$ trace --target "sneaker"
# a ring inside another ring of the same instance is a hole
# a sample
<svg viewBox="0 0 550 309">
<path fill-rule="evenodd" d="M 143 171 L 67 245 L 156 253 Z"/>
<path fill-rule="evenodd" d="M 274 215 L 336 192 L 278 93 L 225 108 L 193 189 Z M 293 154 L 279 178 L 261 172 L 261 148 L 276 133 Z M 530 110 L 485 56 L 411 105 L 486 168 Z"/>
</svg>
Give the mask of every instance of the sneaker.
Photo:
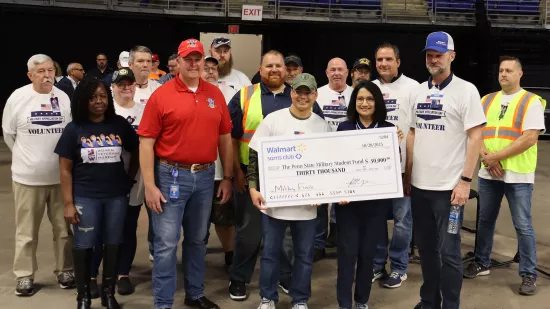
<svg viewBox="0 0 550 309">
<path fill-rule="evenodd" d="M 292 307 L 292 309 L 308 309 L 308 307 L 306 303 L 296 303 L 298 304 L 294 304 Z"/>
<path fill-rule="evenodd" d="M 524 275 L 522 279 L 522 283 L 519 289 L 519 294 L 522 295 L 527 296 L 534 295 L 536 291 L 536 279 L 534 276 L 530 275 Z"/>
<path fill-rule="evenodd" d="M 407 274 L 400 274 L 396 272 L 391 272 L 391 274 L 384 280 L 383 285 L 384 287 L 389 288 L 396 288 L 400 287 L 403 281 L 407 280 Z"/>
<path fill-rule="evenodd" d="M 154 258 L 152 254 L 149 254 L 149 260 L 152 262 L 154 262 Z"/>
<path fill-rule="evenodd" d="M 16 290 L 15 291 L 15 295 L 20 296 L 32 296 L 34 291 L 33 284 L 33 279 L 27 278 L 22 278 L 17 280 Z"/>
<path fill-rule="evenodd" d="M 464 272 L 463 277 L 465 278 L 472 279 L 478 276 L 485 276 L 490 274 L 490 270 L 489 269 L 474 261 L 469 264 Z"/>
<path fill-rule="evenodd" d="M 372 281 L 373 283 L 377 280 L 383 278 L 387 276 L 387 272 L 386 269 L 382 269 L 378 270 L 373 270 L 373 277 Z"/>
<path fill-rule="evenodd" d="M 325 257 L 325 249 L 322 249 L 314 248 L 313 263 L 315 263 L 321 260 Z"/>
<path fill-rule="evenodd" d="M 290 286 L 291 280 L 291 278 L 285 278 L 278 282 L 278 286 L 282 289 L 284 293 L 288 295 L 289 293 Z"/>
<path fill-rule="evenodd" d="M 62 273 L 61 271 L 57 277 L 57 280 L 61 289 L 70 289 L 75 287 L 75 280 L 74 275 L 72 272 L 68 271 L 63 271 Z"/>
<path fill-rule="evenodd" d="M 119 295 L 130 295 L 134 293 L 135 289 L 130 280 L 129 277 L 121 277 L 117 282 L 117 291 Z"/>
<path fill-rule="evenodd" d="M 262 298 L 261 302 L 258 308 L 259 309 L 276 309 L 274 301 L 263 298 Z"/>
<path fill-rule="evenodd" d="M 237 301 L 243 301 L 247 299 L 247 295 L 246 286 L 244 282 L 234 281 L 230 281 L 229 288 L 229 294 L 231 299 Z"/>
<path fill-rule="evenodd" d="M 355 305 L 355 309 L 368 309 L 368 305 L 366 304 L 356 303 Z"/>
<path fill-rule="evenodd" d="M 100 297 L 99 292 L 99 288 L 96 279 L 91 279 L 90 282 L 90 296 L 92 299 L 96 299 Z"/>
</svg>

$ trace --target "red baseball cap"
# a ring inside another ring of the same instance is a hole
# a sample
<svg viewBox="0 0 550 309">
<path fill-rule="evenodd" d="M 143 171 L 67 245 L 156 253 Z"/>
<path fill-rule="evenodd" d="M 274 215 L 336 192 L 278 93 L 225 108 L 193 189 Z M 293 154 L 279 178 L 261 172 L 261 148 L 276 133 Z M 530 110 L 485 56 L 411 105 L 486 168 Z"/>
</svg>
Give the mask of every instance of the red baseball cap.
<svg viewBox="0 0 550 309">
<path fill-rule="evenodd" d="M 189 39 L 184 41 L 179 45 L 178 51 L 178 55 L 182 57 L 186 57 L 188 55 L 193 52 L 197 52 L 204 56 L 204 48 L 202 44 L 199 40 L 193 39 Z"/>
<path fill-rule="evenodd" d="M 160 59 L 158 54 L 153 54 L 152 57 L 152 61 L 159 61 Z"/>
</svg>

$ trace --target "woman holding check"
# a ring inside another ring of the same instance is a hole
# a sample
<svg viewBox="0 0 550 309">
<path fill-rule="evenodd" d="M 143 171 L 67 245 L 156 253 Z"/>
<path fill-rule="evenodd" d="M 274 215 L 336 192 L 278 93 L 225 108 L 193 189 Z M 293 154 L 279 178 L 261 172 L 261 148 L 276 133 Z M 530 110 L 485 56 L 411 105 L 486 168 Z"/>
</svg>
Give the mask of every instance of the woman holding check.
<svg viewBox="0 0 550 309">
<path fill-rule="evenodd" d="M 376 250 L 376 244 L 385 231 L 385 222 L 387 218 L 388 211 L 391 206 L 391 199 L 384 199 L 380 200 L 356 201 L 344 206 L 336 206 L 336 221 L 346 223 L 337 225 L 338 260 L 337 297 L 340 309 L 352 309 L 352 286 L 355 278 L 355 293 L 354 297 L 356 309 L 367 309 L 372 284 L 373 272 L 373 260 Z M 387 112 L 382 93 L 376 85 L 369 81 L 362 81 L 354 88 L 347 111 L 347 120 L 339 125 L 337 131 L 362 130 L 366 129 L 390 127 L 395 126 L 385 120 Z M 400 144 L 403 138 L 403 133 L 398 128 L 398 138 Z M 355 263 L 357 262 L 357 269 L 354 277 Z M 340 205 L 348 203 L 343 201 Z"/>
</svg>

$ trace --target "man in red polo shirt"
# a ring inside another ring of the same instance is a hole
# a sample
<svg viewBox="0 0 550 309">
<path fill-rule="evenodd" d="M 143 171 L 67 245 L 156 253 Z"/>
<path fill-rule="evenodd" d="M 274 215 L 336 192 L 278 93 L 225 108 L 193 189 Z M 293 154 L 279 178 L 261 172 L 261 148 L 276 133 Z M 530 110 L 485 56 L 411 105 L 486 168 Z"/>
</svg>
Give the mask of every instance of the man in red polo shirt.
<svg viewBox="0 0 550 309">
<path fill-rule="evenodd" d="M 183 253 L 185 284 L 185 305 L 202 309 L 218 309 L 219 307 L 204 296 L 204 278 L 205 268 L 204 257 L 206 252 L 205 239 L 210 214 L 214 188 L 215 163 L 218 150 L 223 167 L 232 167 L 231 121 L 225 100 L 219 88 L 201 79 L 201 72 L 204 60 L 204 50 L 202 45 L 197 39 L 188 39 L 180 44 L 178 52 L 179 75 L 154 92 L 147 104 L 137 133 L 140 135 L 140 163 L 144 180 L 146 201 L 152 212 L 152 223 L 155 234 L 153 280 L 154 304 L 157 309 L 172 308 L 176 286 L 176 255 L 182 221 L 184 230 Z M 217 193 L 222 199 L 221 203 L 226 203 L 231 194 L 232 184 L 232 168 L 224 168 L 224 176 Z"/>
</svg>

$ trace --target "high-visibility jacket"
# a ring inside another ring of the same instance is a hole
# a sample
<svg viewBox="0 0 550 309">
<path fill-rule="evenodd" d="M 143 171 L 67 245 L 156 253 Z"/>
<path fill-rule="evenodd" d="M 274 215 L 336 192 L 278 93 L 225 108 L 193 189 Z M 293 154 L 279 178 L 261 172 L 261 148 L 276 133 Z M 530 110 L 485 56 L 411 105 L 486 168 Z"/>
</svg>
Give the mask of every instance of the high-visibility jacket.
<svg viewBox="0 0 550 309">
<path fill-rule="evenodd" d="M 255 131 L 263 120 L 261 96 L 261 88 L 259 83 L 241 89 L 240 96 L 240 103 L 243 114 L 243 119 L 242 124 L 244 132 L 243 136 L 240 138 L 239 149 L 239 158 L 241 163 L 245 165 L 249 165 L 249 144 L 251 139 L 255 132 Z"/>
<path fill-rule="evenodd" d="M 526 91 L 522 89 L 513 98 L 509 103 L 506 111 L 500 120 L 502 100 L 502 91 L 489 94 L 482 98 L 482 103 L 487 122 L 486 126 L 482 130 L 483 141 L 485 146 L 489 152 L 496 152 L 505 148 L 511 144 L 522 135 L 524 119 L 528 109 L 532 103 L 538 99 L 543 105 L 544 109 L 547 103 L 540 97 L 535 94 Z M 537 143 L 524 152 L 515 156 L 500 161 L 503 169 L 514 172 L 523 174 L 535 172 L 537 160 Z M 482 163 L 482 168 L 486 167 Z"/>
</svg>

